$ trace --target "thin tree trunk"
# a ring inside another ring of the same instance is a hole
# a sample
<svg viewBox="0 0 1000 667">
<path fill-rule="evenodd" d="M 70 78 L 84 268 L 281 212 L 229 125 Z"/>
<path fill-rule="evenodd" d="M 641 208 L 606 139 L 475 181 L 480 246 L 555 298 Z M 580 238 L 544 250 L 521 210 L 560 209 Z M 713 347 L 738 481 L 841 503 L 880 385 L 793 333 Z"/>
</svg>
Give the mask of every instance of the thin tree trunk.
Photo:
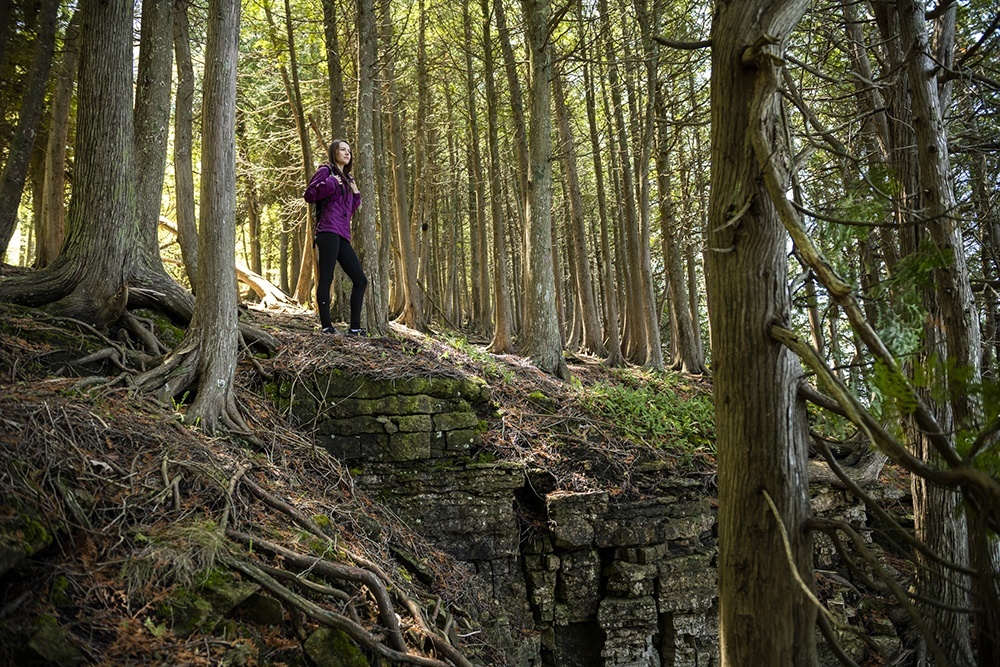
<svg viewBox="0 0 1000 667">
<path fill-rule="evenodd" d="M 395 68 L 394 55 L 388 54 L 385 60 L 385 87 L 386 113 L 389 123 L 388 127 L 391 162 L 393 168 L 391 181 L 394 195 L 395 215 L 394 236 L 398 245 L 399 272 L 402 276 L 403 306 L 398 318 L 401 323 L 416 330 L 426 331 L 427 324 L 422 292 L 417 279 L 417 260 L 411 234 L 411 214 L 406 171 L 406 164 L 398 96 L 395 81 Z M 384 0 L 382 23 L 383 40 L 385 44 L 393 43 L 390 3 Z"/>
<path fill-rule="evenodd" d="M 897 0 L 901 45 L 907 54 L 906 64 L 909 81 L 919 169 L 922 213 L 935 248 L 947 261 L 934 271 L 936 304 L 941 319 L 934 317 L 930 326 L 942 329 L 933 336 L 940 339 L 945 358 L 957 368 L 943 368 L 951 405 L 938 407 L 944 412 L 950 412 L 954 421 L 943 420 L 939 422 L 946 433 L 969 429 L 975 430 L 982 426 L 982 407 L 969 387 L 978 385 L 981 374 L 979 364 L 980 339 L 979 322 L 971 289 L 960 225 L 956 219 L 957 205 L 952 187 L 947 140 L 937 82 L 930 76 L 935 66 L 931 56 L 924 16 L 924 7 L 913 0 Z M 968 528 L 959 513 L 961 501 L 956 492 L 945 494 L 940 509 L 951 516 L 941 516 L 942 524 L 933 526 L 919 521 L 915 498 L 916 531 L 932 546 L 952 550 L 945 558 L 962 565 L 968 562 L 970 546 L 959 544 L 968 539 L 982 541 L 986 536 L 967 536 Z M 956 665 L 973 664 L 967 614 L 939 610 L 932 611 L 939 640 Z M 922 579 L 925 590 L 931 586 L 945 604 L 961 607 L 969 606 L 965 578 L 953 573 L 942 581 L 936 565 L 924 563 L 928 575 Z M 996 591 L 995 570 L 991 561 L 972 563 L 981 574 L 977 589 Z M 926 489 L 928 503 L 936 504 L 937 490 Z M 996 609 L 976 616 L 981 623 L 996 614 Z M 937 459 L 930 451 L 924 451 L 924 459 Z M 929 519 L 938 513 L 928 507 Z M 980 521 L 972 527 L 986 530 Z"/>
<path fill-rule="evenodd" d="M 469 156 L 471 163 L 470 185 L 473 189 L 472 203 L 474 207 L 473 215 L 470 219 L 475 239 L 473 246 L 475 254 L 476 275 L 474 284 L 479 283 L 479 290 L 476 314 L 483 332 L 489 337 L 493 331 L 489 268 L 488 233 L 486 217 L 485 190 L 486 180 L 484 174 L 480 136 L 478 122 L 479 114 L 477 108 L 476 92 L 477 88 L 473 66 L 472 22 L 469 10 L 469 0 L 464 0 L 463 5 L 463 26 L 465 42 L 467 88 L 467 103 L 472 144 Z"/>
<path fill-rule="evenodd" d="M 34 53 L 19 111 L 17 125 L 0 180 L 0 258 L 5 253 L 17 226 L 17 213 L 28 174 L 35 138 L 45 105 L 46 88 L 55 44 L 57 15 L 59 4 L 58 0 L 42 0 L 38 9 L 38 27 L 36 32 Z"/>
<path fill-rule="evenodd" d="M 640 226 L 635 195 L 636 191 L 625 116 L 625 105 L 623 93 L 623 81 L 616 58 L 612 57 L 608 64 L 608 85 L 611 95 L 611 110 L 615 128 L 615 139 L 620 171 L 620 204 L 624 217 L 621 225 L 624 235 L 627 251 L 622 253 L 626 263 L 623 269 L 626 279 L 625 286 L 627 315 L 625 328 L 626 354 L 633 362 L 642 363 L 649 361 L 650 346 L 644 308 L 644 285 L 641 271 Z M 607 0 L 598 0 L 604 34 L 604 45 L 608 53 L 616 53 L 611 40 L 610 14 Z"/>
<path fill-rule="evenodd" d="M 66 32 L 62 57 L 58 70 L 58 76 L 51 104 L 52 112 L 47 144 L 41 222 L 37 235 L 36 268 L 43 268 L 53 262 L 60 252 L 65 239 L 65 209 L 66 155 L 69 136 L 72 97 L 77 75 L 79 19 L 80 10 L 74 13 Z"/>
<path fill-rule="evenodd" d="M 583 70 L 584 82 L 591 150 L 593 157 L 600 232 L 604 290 L 604 334 L 606 338 L 607 357 L 605 363 L 612 367 L 624 365 L 619 332 L 619 321 L 618 300 L 612 268 L 607 207 L 607 197 L 604 183 L 605 169 L 596 118 L 596 94 L 589 64 L 585 55 Z"/>
<path fill-rule="evenodd" d="M 658 33 L 658 22 L 661 11 L 659 0 L 655 0 L 651 13 L 647 8 L 646 0 L 635 0 L 634 5 L 643 40 L 646 80 L 646 96 L 645 111 L 642 117 L 642 143 L 637 158 L 638 198 L 637 203 L 639 215 L 638 244 L 638 260 L 641 302 L 640 306 L 647 344 L 646 364 L 650 367 L 661 371 L 664 367 L 661 345 L 658 312 L 652 274 L 650 217 L 651 204 L 649 169 L 651 153 L 655 137 L 655 95 L 659 55 L 659 44 L 652 36 Z M 629 97 L 635 99 L 638 95 Z"/>
<path fill-rule="evenodd" d="M 173 45 L 173 0 L 143 0 L 134 118 L 135 171 L 137 216 L 140 232 L 149 251 L 149 263 L 163 270 L 159 255 L 158 229 L 168 144 Z"/>
<path fill-rule="evenodd" d="M 198 238 L 195 208 L 192 149 L 194 77 L 190 45 L 188 15 L 189 0 L 175 0 L 173 30 L 175 55 L 178 78 L 174 117 L 174 143 L 173 160 L 176 197 L 178 240 L 185 269 L 192 289 L 196 286 L 198 270 Z M 287 279 L 282 286 L 287 291 Z"/>
<path fill-rule="evenodd" d="M 669 146 L 666 135 L 667 111 L 662 89 L 659 85 L 656 91 L 657 112 L 659 129 L 657 163 L 661 236 L 668 288 L 672 305 L 672 317 L 677 332 L 673 368 L 692 374 L 701 374 L 706 371 L 696 344 L 690 309 L 686 278 L 679 246 L 675 232 L 677 222 L 672 197 L 671 172 Z"/>
<path fill-rule="evenodd" d="M 376 71 L 378 42 L 377 35 L 378 25 L 374 0 L 359 0 L 358 9 L 358 109 L 356 147 L 355 154 L 363 205 L 355 213 L 355 225 L 358 254 L 368 278 L 370 288 L 364 302 L 364 314 L 368 329 L 373 333 L 383 335 L 388 331 L 388 309 L 387 294 L 378 292 L 383 283 L 379 247 L 376 231 L 377 200 L 375 190 L 376 174 L 375 170 L 374 127 Z"/>
<path fill-rule="evenodd" d="M 576 144 L 571 130 L 561 76 L 556 72 L 552 80 L 555 107 L 561 145 L 560 155 L 569 203 L 569 227 L 566 239 L 573 249 L 577 294 L 581 305 L 582 347 L 587 351 L 605 357 L 607 353 L 602 337 L 602 330 L 598 315 L 588 257 L 585 214 L 576 160 Z"/>
<path fill-rule="evenodd" d="M 484 20 L 483 27 L 484 70 L 488 123 L 488 147 L 490 158 L 490 198 L 493 234 L 494 284 L 494 335 L 488 349 L 495 354 L 507 354 L 513 351 L 510 294 L 508 279 L 507 245 L 504 233 L 503 191 L 501 175 L 503 168 L 500 158 L 499 145 L 498 100 L 494 75 L 494 54 L 491 33 L 491 24 L 489 0 L 480 0 Z"/>
<path fill-rule="evenodd" d="M 345 139 L 345 126 L 344 119 L 345 111 L 343 73 L 340 61 L 341 57 L 337 34 L 337 23 L 336 4 L 335 0 L 322 0 L 324 16 L 323 20 L 328 72 L 331 130 L 331 139 Z"/>
</svg>

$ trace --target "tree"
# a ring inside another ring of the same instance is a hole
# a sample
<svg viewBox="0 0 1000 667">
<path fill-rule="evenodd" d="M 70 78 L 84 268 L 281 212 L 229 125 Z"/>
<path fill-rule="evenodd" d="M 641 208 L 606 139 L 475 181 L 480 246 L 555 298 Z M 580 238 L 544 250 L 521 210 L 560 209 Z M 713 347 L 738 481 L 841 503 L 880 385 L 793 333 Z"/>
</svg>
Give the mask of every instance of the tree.
<svg viewBox="0 0 1000 667">
<path fill-rule="evenodd" d="M 79 319 L 104 330 L 124 313 L 128 297 L 127 281 L 133 270 L 139 239 L 134 217 L 135 201 L 132 177 L 132 56 L 131 43 L 132 7 L 126 3 L 103 3 L 96 0 L 87 0 L 81 4 L 81 46 L 79 74 L 75 179 L 68 213 L 66 242 L 63 251 L 52 265 L 34 275 L 0 281 L 0 299 L 41 307 L 53 313 Z"/>
<path fill-rule="evenodd" d="M 657 155 L 656 159 L 660 216 L 661 220 L 661 240 L 674 320 L 676 324 L 676 352 L 672 367 L 688 373 L 700 374 L 706 372 L 701 353 L 696 341 L 692 311 L 688 308 L 689 298 L 681 254 L 676 232 L 677 223 L 672 198 L 670 159 L 670 143 L 667 136 L 665 99 L 662 86 L 658 86 L 656 92 L 658 139 Z"/>
<path fill-rule="evenodd" d="M 196 221 L 192 154 L 194 75 L 190 46 L 188 11 L 189 0 L 175 0 L 174 11 L 173 32 L 176 66 L 178 74 L 177 90 L 175 99 L 173 164 L 176 193 L 178 239 L 184 264 L 190 284 L 194 286 L 197 281 L 197 225 Z"/>
<path fill-rule="evenodd" d="M 795 356 L 769 336 L 769 325 L 789 319 L 790 297 L 786 282 L 786 237 L 770 197 L 760 182 L 760 166 L 747 136 L 758 126 L 775 145 L 773 159 L 780 164 L 786 154 L 774 69 L 780 63 L 787 38 L 807 7 L 804 0 L 720 2 L 712 24 L 712 165 L 706 273 L 712 340 L 719 480 L 719 623 L 721 664 L 725 666 L 815 665 L 815 610 L 803 589 L 812 579 L 812 542 L 803 525 L 810 515 L 806 471 L 807 447 L 804 407 L 796 396 L 801 372 Z M 781 535 L 787 535 L 791 552 L 787 557 Z"/>
<path fill-rule="evenodd" d="M 527 227 L 525 257 L 524 339 L 521 347 L 539 369 L 568 380 L 569 372 L 562 354 L 562 343 L 556 314 L 555 283 L 552 260 L 551 221 L 552 202 L 550 84 L 552 68 L 548 21 L 550 8 L 548 0 L 521 0 L 527 29 L 531 73 L 530 82 L 529 177 L 526 215 Z"/>
<path fill-rule="evenodd" d="M 575 139 L 570 128 L 566 101 L 561 75 L 557 72 L 553 77 L 552 81 L 557 121 L 561 143 L 560 155 L 566 187 L 569 196 L 570 224 L 568 243 L 573 251 L 572 255 L 576 265 L 574 273 L 576 293 L 580 297 L 583 340 L 582 348 L 602 356 L 606 356 L 606 350 L 603 342 L 601 326 L 599 322 L 588 257 L 582 195 L 575 155 Z"/>
<path fill-rule="evenodd" d="M 55 41 L 58 0 L 44 0 L 39 6 L 38 27 L 33 58 L 18 117 L 18 124 L 0 180 L 0 257 L 5 253 L 14 231 L 22 193 L 28 173 L 29 164 L 39 123 L 44 109 L 46 90 Z"/>
<path fill-rule="evenodd" d="M 485 92 L 487 105 L 488 145 L 490 160 L 490 199 L 493 227 L 494 325 L 494 335 L 489 347 L 490 351 L 497 354 L 509 354 L 514 348 L 511 333 L 513 315 L 511 311 L 507 253 L 507 245 L 504 232 L 506 217 L 503 210 L 503 190 L 501 176 L 504 167 L 500 160 L 498 116 L 498 94 L 496 88 L 494 50 L 491 33 L 492 21 L 489 0 L 479 0 L 483 17 L 483 39 Z"/>
<path fill-rule="evenodd" d="M 65 207 L 66 157 L 69 140 L 72 95 L 77 76 L 79 17 L 79 8 L 74 14 L 65 35 L 62 57 L 57 68 L 57 78 L 51 104 L 51 117 L 46 150 L 42 211 L 37 236 L 36 268 L 43 268 L 55 260 L 62 248 L 65 237 Z"/>
<path fill-rule="evenodd" d="M 158 248 L 157 231 L 161 205 L 164 173 L 168 143 L 167 139 L 169 126 L 173 35 L 173 0 L 143 0 L 138 71 L 134 117 L 136 198 L 138 223 L 142 232 L 152 236 L 152 246 Z"/>
<path fill-rule="evenodd" d="M 236 406 L 233 386 L 238 348 L 237 296 L 235 266 L 235 134 L 236 70 L 240 15 L 240 0 L 209 0 L 204 87 L 202 168 L 203 172 L 200 197 L 198 297 L 190 326 L 183 340 L 160 366 L 137 379 L 137 384 L 162 396 L 180 397 L 195 385 L 196 396 L 187 413 L 188 420 L 213 433 L 221 425 L 235 429 L 246 429 Z"/>
<path fill-rule="evenodd" d="M 374 118 L 379 112 L 374 103 L 378 41 L 377 36 L 378 26 L 374 0 L 360 0 L 358 8 L 358 44 L 359 52 L 358 107 L 355 155 L 363 204 L 355 216 L 355 234 L 358 253 L 370 285 L 374 287 L 367 296 L 364 309 L 366 325 L 374 333 L 383 334 L 388 328 L 387 295 L 378 293 L 377 288 L 382 282 L 380 274 L 383 270 L 376 233 L 376 221 L 377 201 L 375 189 Z"/>
</svg>

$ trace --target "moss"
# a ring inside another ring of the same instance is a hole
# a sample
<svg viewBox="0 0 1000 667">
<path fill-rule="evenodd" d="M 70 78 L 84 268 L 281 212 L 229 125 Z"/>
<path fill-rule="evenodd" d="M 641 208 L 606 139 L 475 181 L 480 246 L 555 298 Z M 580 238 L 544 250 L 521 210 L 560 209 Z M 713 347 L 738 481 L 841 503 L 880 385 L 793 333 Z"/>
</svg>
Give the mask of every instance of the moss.
<svg viewBox="0 0 1000 667">
<path fill-rule="evenodd" d="M 160 312 L 146 309 L 138 309 L 132 312 L 137 316 L 150 320 L 152 322 L 155 335 L 168 347 L 173 348 L 178 346 L 183 339 L 186 333 L 184 328 L 175 324 L 170 318 Z"/>
<path fill-rule="evenodd" d="M 200 629 L 206 628 L 214 624 L 214 618 L 212 604 L 187 589 L 182 589 L 160 606 L 159 613 L 160 617 L 169 623 L 174 633 L 180 637 L 185 637 Z"/>
<path fill-rule="evenodd" d="M 32 516 L 20 514 L 21 530 L 24 541 L 30 548 L 30 554 L 36 553 L 51 544 L 53 537 L 42 523 L 36 518 Z"/>
<path fill-rule="evenodd" d="M 313 662 L 319 667 L 369 667 L 369 663 L 360 649 L 343 631 L 330 628 L 320 628 L 309 637 L 304 644 L 305 651 Z"/>
<path fill-rule="evenodd" d="M 555 413 L 556 405 L 554 400 L 538 390 L 534 390 L 528 394 L 528 401 L 542 413 L 547 414 Z"/>
<path fill-rule="evenodd" d="M 51 603 L 57 606 L 66 606 L 70 604 L 71 600 L 68 592 L 69 586 L 69 579 L 63 575 L 59 575 L 54 579 L 49 592 L 49 599 Z"/>
</svg>

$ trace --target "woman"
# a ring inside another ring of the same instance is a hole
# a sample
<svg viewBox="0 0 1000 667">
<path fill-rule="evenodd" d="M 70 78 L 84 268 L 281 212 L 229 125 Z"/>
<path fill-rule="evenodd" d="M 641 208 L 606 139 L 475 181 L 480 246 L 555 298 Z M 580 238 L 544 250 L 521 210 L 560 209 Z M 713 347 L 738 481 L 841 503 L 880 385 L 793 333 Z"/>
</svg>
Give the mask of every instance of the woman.
<svg viewBox="0 0 1000 667">
<path fill-rule="evenodd" d="M 360 320 L 363 298 L 368 283 L 359 260 L 350 243 L 351 233 L 350 223 L 354 212 L 361 204 L 361 194 L 350 172 L 352 167 L 352 153 L 348 142 L 337 139 L 329 146 L 329 164 L 320 166 L 305 191 L 304 198 L 306 202 L 319 204 L 313 245 L 318 249 L 318 265 L 317 300 L 323 333 L 335 333 L 330 318 L 330 292 L 335 266 L 338 261 L 353 284 L 350 302 L 350 327 L 348 333 L 354 335 L 364 335 Z"/>
</svg>

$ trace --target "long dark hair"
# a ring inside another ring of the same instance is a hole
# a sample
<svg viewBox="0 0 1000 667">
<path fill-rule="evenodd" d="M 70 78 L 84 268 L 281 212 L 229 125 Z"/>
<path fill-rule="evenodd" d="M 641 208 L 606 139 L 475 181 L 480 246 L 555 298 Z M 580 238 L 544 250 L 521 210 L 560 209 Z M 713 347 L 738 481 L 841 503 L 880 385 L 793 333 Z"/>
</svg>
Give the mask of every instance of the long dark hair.
<svg viewBox="0 0 1000 667">
<path fill-rule="evenodd" d="M 337 151 L 340 145 L 347 142 L 342 139 L 335 139 L 330 145 L 328 153 L 329 163 L 330 168 L 339 171 L 341 171 L 336 162 L 335 157 Z M 350 174 L 353 163 L 353 150 L 352 152 L 352 156 L 350 161 L 342 168 L 342 175 L 346 177 Z"/>
</svg>

